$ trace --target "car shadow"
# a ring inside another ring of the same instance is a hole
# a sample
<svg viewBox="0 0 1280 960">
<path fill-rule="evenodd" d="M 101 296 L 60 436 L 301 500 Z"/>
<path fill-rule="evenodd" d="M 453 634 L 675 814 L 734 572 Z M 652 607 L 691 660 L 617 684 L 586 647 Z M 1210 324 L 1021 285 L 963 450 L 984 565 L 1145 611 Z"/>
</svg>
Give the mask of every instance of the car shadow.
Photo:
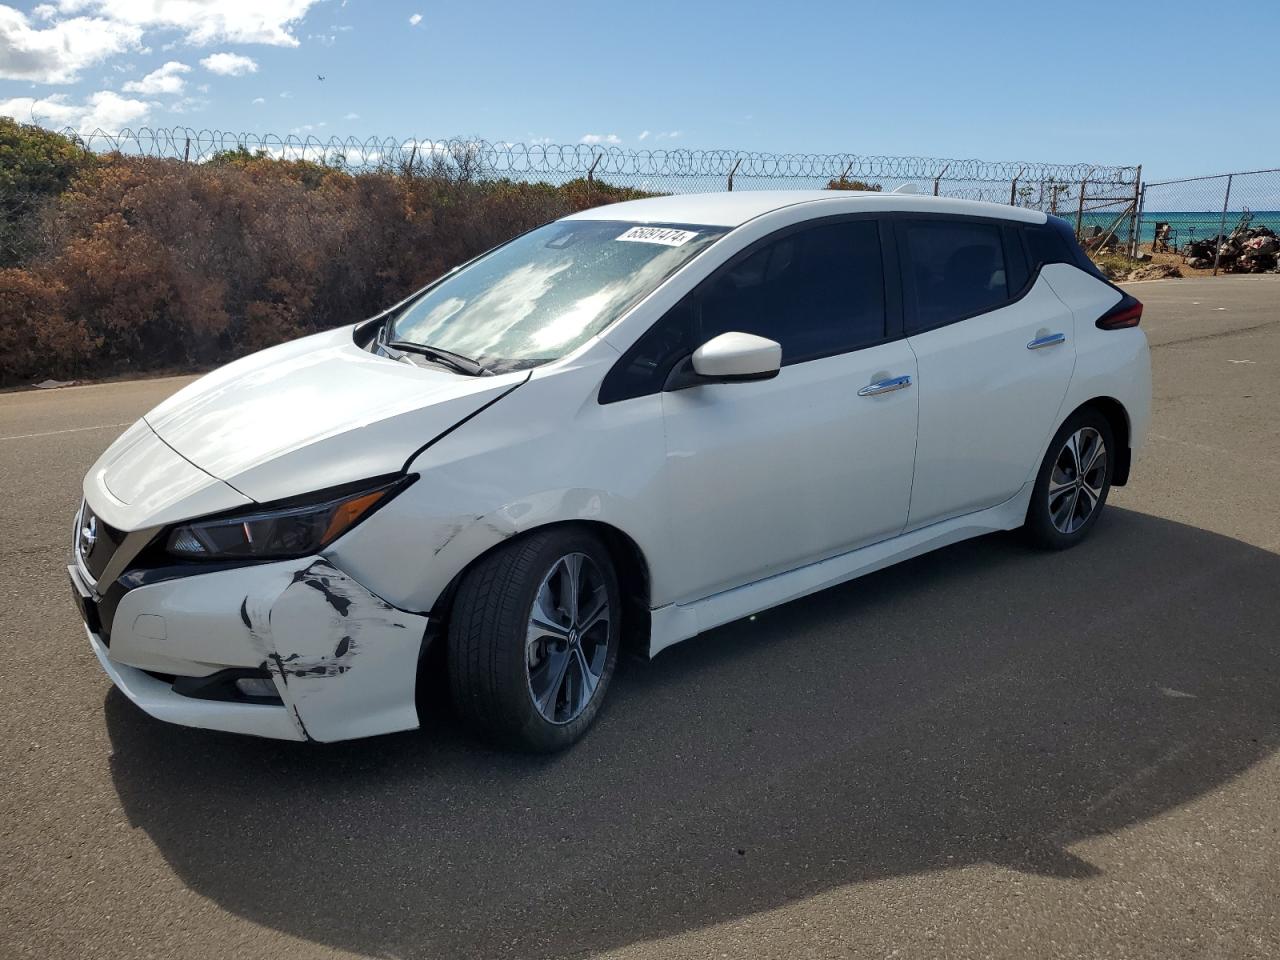
<svg viewBox="0 0 1280 960">
<path fill-rule="evenodd" d="M 106 703 L 113 778 L 125 810 L 191 888 L 244 918 L 312 941 L 375 955 L 552 957 L 652 939 L 771 909 L 839 885 L 986 862 L 1075 882 L 1100 872 L 1069 849 L 1080 839 L 1125 829 L 1221 786 L 1280 746 L 1280 663 L 1275 642 L 1280 556 L 1186 525 L 1112 508 L 1086 544 L 1062 555 L 1032 552 L 1009 534 L 964 543 L 732 625 L 623 670 L 595 729 L 567 754 L 541 759 L 500 753 L 474 743 L 445 717 L 421 732 L 328 746 L 278 743 L 188 730 L 150 720 L 113 690 Z"/>
</svg>

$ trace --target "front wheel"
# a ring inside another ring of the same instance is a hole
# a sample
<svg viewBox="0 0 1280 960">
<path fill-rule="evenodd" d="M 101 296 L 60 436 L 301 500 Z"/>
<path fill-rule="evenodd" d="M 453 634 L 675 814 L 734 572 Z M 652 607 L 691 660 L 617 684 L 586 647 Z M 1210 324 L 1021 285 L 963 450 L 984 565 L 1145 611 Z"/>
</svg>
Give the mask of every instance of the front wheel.
<svg viewBox="0 0 1280 960">
<path fill-rule="evenodd" d="M 1096 410 L 1086 409 L 1075 414 L 1061 427 L 1051 443 L 1040 468 L 1028 508 L 1025 530 L 1034 544 L 1049 549 L 1066 549 L 1083 540 L 1095 524 L 1104 506 L 1110 488 L 1114 465 L 1114 441 L 1109 422 Z"/>
<path fill-rule="evenodd" d="M 608 551 L 596 537 L 582 529 L 567 527 L 536 533 L 504 545 L 480 561 L 464 577 L 453 605 L 448 634 L 448 667 L 452 697 L 464 719 L 476 730 L 506 745 L 543 753 L 565 748 L 581 737 L 597 715 L 616 665 L 621 625 L 618 581 Z"/>
</svg>

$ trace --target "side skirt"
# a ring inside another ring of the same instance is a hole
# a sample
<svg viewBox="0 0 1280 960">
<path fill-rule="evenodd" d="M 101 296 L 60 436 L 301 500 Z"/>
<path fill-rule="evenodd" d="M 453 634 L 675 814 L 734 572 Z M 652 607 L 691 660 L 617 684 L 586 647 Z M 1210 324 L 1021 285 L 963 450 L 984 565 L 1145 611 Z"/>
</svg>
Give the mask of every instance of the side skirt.
<svg viewBox="0 0 1280 960">
<path fill-rule="evenodd" d="M 669 604 L 652 610 L 649 653 L 651 657 L 667 647 L 724 624 L 848 581 L 918 555 L 964 540 L 996 531 L 1015 529 L 1023 525 L 1034 481 L 1025 484 L 1012 498 L 996 506 L 914 530 L 896 537 L 684 604 Z"/>
</svg>

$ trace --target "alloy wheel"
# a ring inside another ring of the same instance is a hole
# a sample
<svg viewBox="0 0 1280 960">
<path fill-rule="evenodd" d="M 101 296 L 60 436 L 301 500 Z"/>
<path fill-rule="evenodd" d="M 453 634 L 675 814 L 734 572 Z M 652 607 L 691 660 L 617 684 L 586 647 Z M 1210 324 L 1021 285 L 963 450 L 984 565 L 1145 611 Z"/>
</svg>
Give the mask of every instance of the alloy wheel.
<svg viewBox="0 0 1280 960">
<path fill-rule="evenodd" d="M 1107 467 L 1107 450 L 1101 434 L 1092 427 L 1083 427 L 1069 436 L 1055 459 L 1048 483 L 1048 509 L 1053 526 L 1063 534 L 1073 534 L 1085 524 L 1097 509 L 1102 497 Z"/>
<path fill-rule="evenodd" d="M 609 602 L 605 579 L 594 561 L 585 554 L 575 552 L 562 557 L 554 563 L 540 584 L 531 608 L 527 630 L 525 659 L 529 691 L 535 706 L 544 719 L 554 724 L 566 724 L 580 716 L 591 702 L 598 688 L 607 662 L 611 627 Z"/>
</svg>

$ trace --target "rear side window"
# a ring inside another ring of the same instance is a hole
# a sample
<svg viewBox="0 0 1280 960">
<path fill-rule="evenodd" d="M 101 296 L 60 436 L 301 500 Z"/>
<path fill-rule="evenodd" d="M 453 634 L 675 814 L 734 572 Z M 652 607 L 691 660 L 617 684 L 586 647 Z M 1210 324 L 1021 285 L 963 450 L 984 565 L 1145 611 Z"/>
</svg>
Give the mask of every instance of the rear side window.
<svg viewBox="0 0 1280 960">
<path fill-rule="evenodd" d="M 873 220 L 852 220 L 821 223 L 795 230 L 751 248 L 712 275 L 653 325 L 624 355 L 605 378 L 598 398 L 602 404 L 660 392 L 674 366 L 699 346 L 719 334 L 732 331 L 750 333 L 776 340 L 781 345 L 784 365 L 849 351 L 880 342 L 886 338 L 886 309 L 883 262 L 879 224 Z"/>
<path fill-rule="evenodd" d="M 904 288 L 908 312 L 908 334 L 931 329 L 997 308 L 1009 301 L 1009 288 L 1000 226 L 988 223 L 947 219 L 905 221 L 901 226 Z"/>
</svg>

